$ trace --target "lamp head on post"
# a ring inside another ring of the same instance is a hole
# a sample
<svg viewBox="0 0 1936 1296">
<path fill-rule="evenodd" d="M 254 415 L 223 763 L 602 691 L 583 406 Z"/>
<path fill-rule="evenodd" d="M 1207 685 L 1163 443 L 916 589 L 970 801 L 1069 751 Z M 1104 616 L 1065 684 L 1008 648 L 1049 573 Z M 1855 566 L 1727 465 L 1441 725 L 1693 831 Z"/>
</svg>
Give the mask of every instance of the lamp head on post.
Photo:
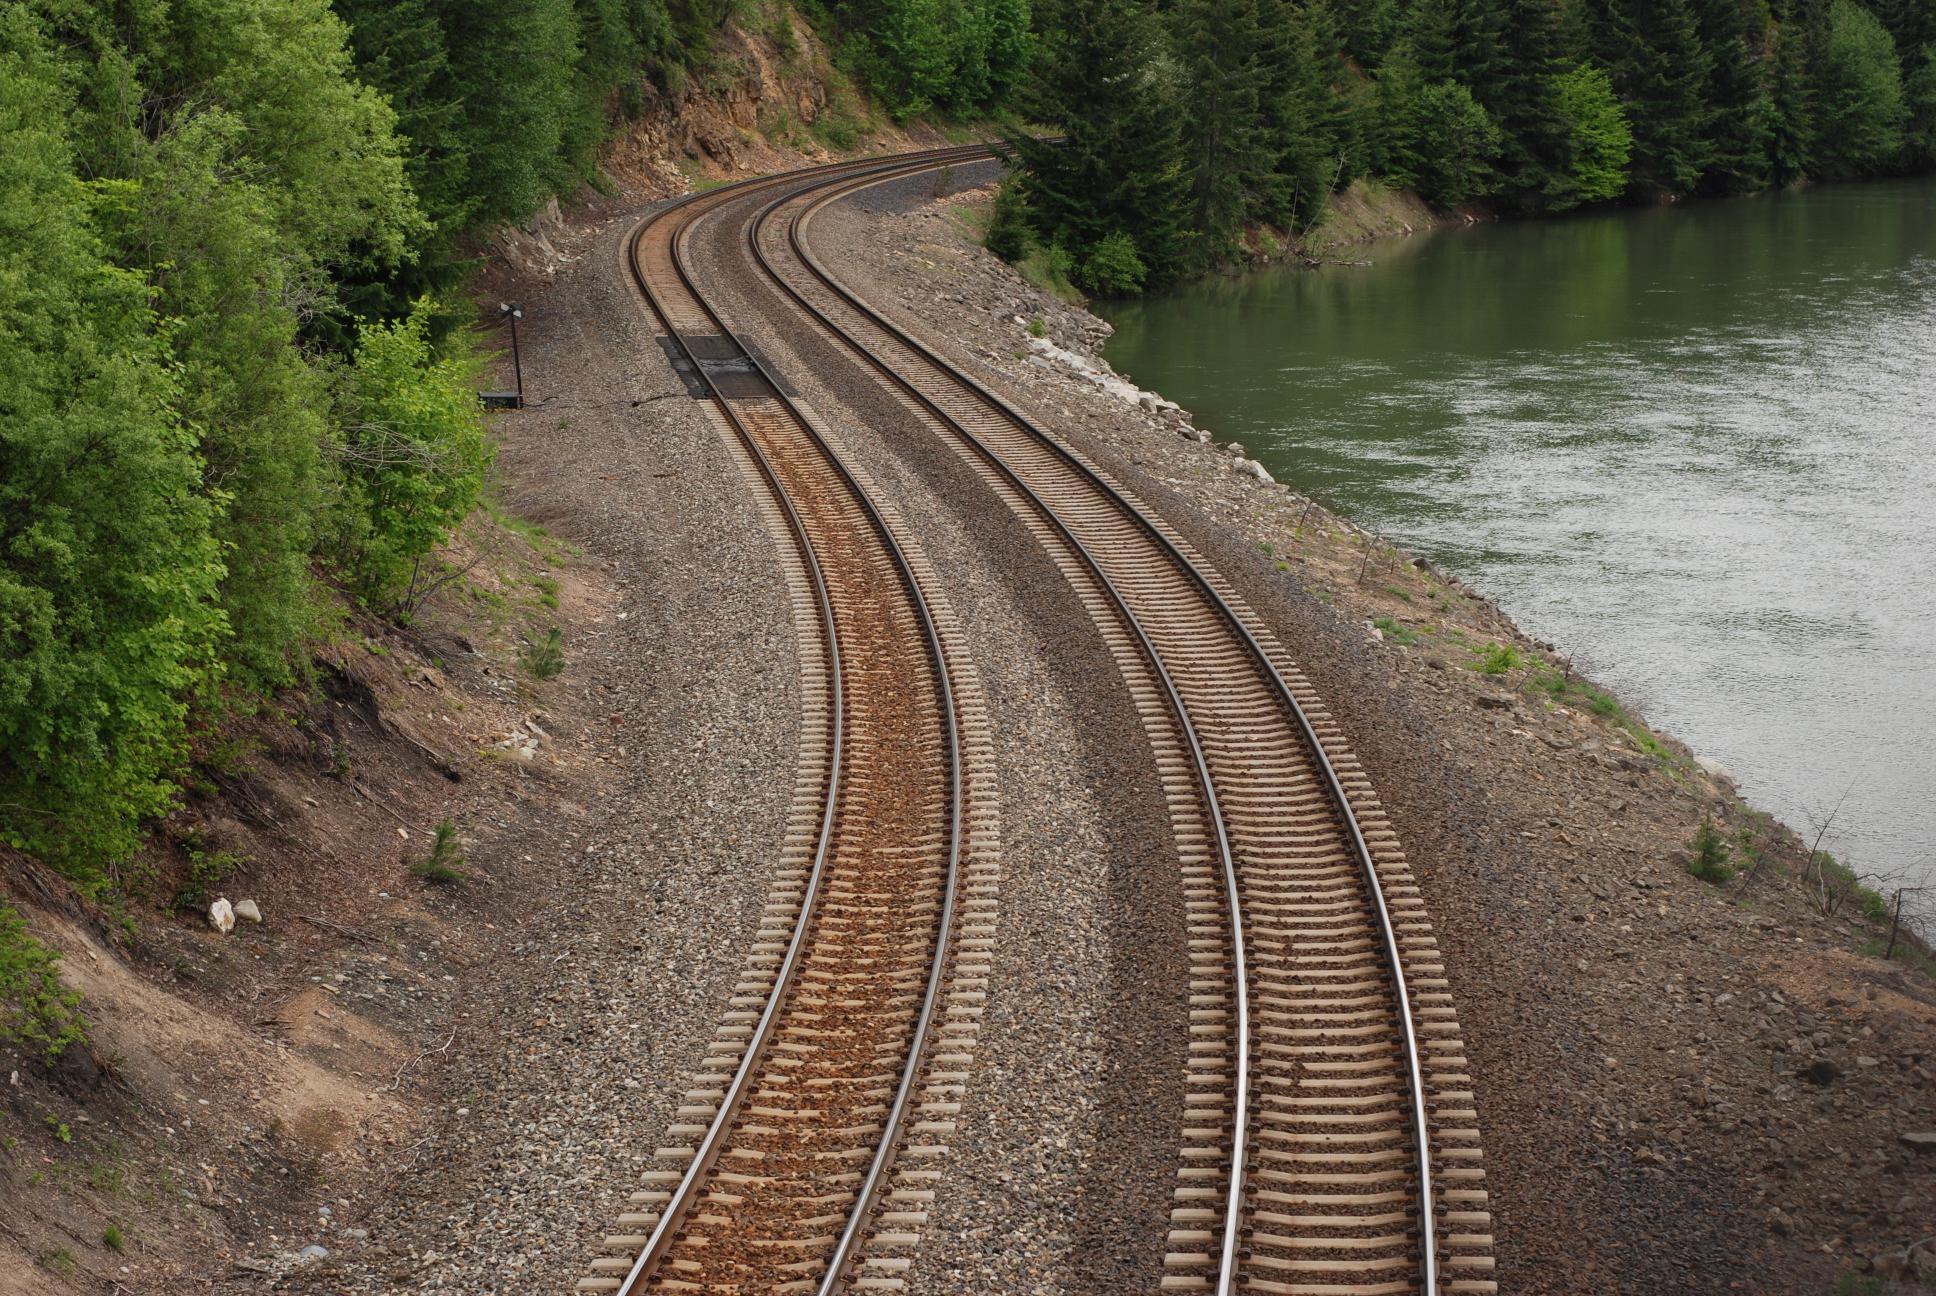
<svg viewBox="0 0 1936 1296">
<path fill-rule="evenodd" d="M 515 302 L 500 302 L 498 314 L 501 320 L 508 320 L 510 324 L 516 383 L 516 390 L 512 392 L 485 392 L 481 395 L 486 408 L 521 409 L 524 403 L 520 353 L 517 324 L 522 317 L 522 304 Z"/>
</svg>

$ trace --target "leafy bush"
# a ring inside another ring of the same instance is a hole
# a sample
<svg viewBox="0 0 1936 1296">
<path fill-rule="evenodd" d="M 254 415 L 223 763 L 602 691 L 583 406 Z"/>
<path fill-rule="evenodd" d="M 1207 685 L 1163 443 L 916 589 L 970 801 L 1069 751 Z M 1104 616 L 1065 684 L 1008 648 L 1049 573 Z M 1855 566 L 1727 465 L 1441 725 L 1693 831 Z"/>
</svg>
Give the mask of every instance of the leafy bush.
<svg viewBox="0 0 1936 1296">
<path fill-rule="evenodd" d="M 1482 650 L 1477 650 L 1479 658 L 1473 668 L 1486 675 L 1503 675 L 1525 664 L 1525 660 L 1512 645 L 1495 643 Z"/>
<path fill-rule="evenodd" d="M 1080 267 L 1079 281 L 1086 290 L 1102 296 L 1129 296 L 1140 292 L 1148 275 L 1147 267 L 1138 255 L 1134 240 L 1121 231 L 1113 231 L 1092 248 Z"/>
<path fill-rule="evenodd" d="M 1632 133 L 1607 72 L 1584 62 L 1557 80 L 1558 110 L 1568 125 L 1572 161 L 1569 176 L 1570 191 L 1559 207 L 1598 202 L 1618 197 L 1628 185 L 1626 169 L 1633 145 Z"/>
<path fill-rule="evenodd" d="M 0 1040 L 40 1046 L 49 1058 L 58 1056 L 69 1044 L 85 1039 L 86 1023 L 79 1011 L 80 995 L 62 986 L 58 974 L 59 955 L 33 939 L 16 910 L 0 903 Z"/>
<path fill-rule="evenodd" d="M 408 318 L 394 323 L 364 325 L 340 397 L 345 504 L 338 522 L 337 558 L 353 590 L 368 604 L 407 618 L 426 588 L 432 552 L 472 510 L 492 456 L 474 391 L 475 369 L 465 361 L 435 356 L 426 333 L 427 302 Z"/>
<path fill-rule="evenodd" d="M 169 773 L 183 756 L 188 699 L 220 678 L 215 656 L 227 628 L 214 596 L 225 569 L 212 530 L 217 507 L 205 494 L 194 434 L 171 414 L 179 384 L 141 277 L 110 264 L 94 220 L 93 201 L 102 191 L 81 184 L 63 127 L 72 106 L 65 79 L 22 6 L 0 12 L 0 245 L 0 597 L 0 841 L 41 855 L 90 891 L 106 884 L 102 864 L 133 852 L 139 820 L 171 803 Z"/>
</svg>

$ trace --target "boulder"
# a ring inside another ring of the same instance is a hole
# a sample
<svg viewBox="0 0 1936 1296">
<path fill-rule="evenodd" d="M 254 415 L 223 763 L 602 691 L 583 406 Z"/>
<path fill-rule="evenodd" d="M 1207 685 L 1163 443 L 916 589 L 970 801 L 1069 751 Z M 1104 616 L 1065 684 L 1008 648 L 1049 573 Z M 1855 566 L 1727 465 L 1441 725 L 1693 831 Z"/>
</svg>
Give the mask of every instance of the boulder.
<svg viewBox="0 0 1936 1296">
<path fill-rule="evenodd" d="M 227 934 L 233 930 L 236 920 L 235 913 L 230 901 L 223 897 L 215 900 L 208 908 L 207 917 L 209 924 L 223 934 Z"/>
<path fill-rule="evenodd" d="M 261 912 L 256 902 L 252 899 L 245 899 L 234 904 L 233 909 L 235 917 L 254 923 L 259 923 L 263 921 Z"/>
</svg>

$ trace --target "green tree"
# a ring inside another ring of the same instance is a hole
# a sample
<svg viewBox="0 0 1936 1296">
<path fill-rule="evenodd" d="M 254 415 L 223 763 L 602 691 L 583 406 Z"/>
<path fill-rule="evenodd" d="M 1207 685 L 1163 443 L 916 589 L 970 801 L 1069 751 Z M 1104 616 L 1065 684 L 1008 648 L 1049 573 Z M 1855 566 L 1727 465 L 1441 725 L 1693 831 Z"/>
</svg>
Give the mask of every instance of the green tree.
<svg viewBox="0 0 1936 1296">
<path fill-rule="evenodd" d="M 1030 114 L 1038 121 L 1060 124 L 1067 138 L 1060 144 L 1021 134 L 1009 141 L 1035 228 L 1045 243 L 1064 247 L 1078 262 L 1105 238 L 1120 232 L 1133 239 L 1136 252 L 1155 282 L 1177 273 L 1189 251 L 1189 179 L 1181 148 L 1179 106 L 1172 91 L 1171 70 L 1145 10 L 1131 0 L 1065 0 L 1056 29 L 1043 33 L 1040 81 Z"/>
<path fill-rule="evenodd" d="M 433 553 L 472 510 L 491 458 L 473 388 L 474 367 L 458 359 L 437 357 L 429 343 L 424 309 L 401 321 L 364 325 L 340 395 L 344 505 L 338 516 L 337 554 L 352 589 L 369 605 L 407 618 L 422 599 L 436 566 Z"/>
<path fill-rule="evenodd" d="M 1754 12 L 1756 30 L 1750 30 L 1750 17 L 1741 0 L 1699 0 L 1698 14 L 1701 39 L 1712 57 L 1704 99 L 1709 111 L 1706 168 L 1701 187 L 1716 193 L 1741 193 L 1759 189 L 1768 182 L 1770 107 L 1763 85 L 1763 69 L 1755 51 L 1767 45 L 1766 12 L 1757 5 Z"/>
<path fill-rule="evenodd" d="M 1694 14 L 1686 0 L 1597 0 L 1595 37 L 1601 65 L 1607 68 L 1624 106 L 1634 141 L 1631 171 L 1635 188 L 1652 194 L 1683 194 L 1693 190 L 1707 163 L 1707 110 L 1703 99 L 1710 66 L 1709 55 L 1702 44 Z"/>
<path fill-rule="evenodd" d="M 1258 205 L 1258 197 L 1267 187 L 1274 163 L 1261 96 L 1266 77 L 1260 58 L 1262 31 L 1256 0 L 1183 0 L 1174 16 L 1173 27 L 1181 73 L 1191 87 L 1183 147 L 1190 178 L 1194 228 L 1203 236 L 1198 248 L 1208 256 L 1222 258 L 1232 249 L 1235 234 Z"/>
<path fill-rule="evenodd" d="M 1444 206 L 1471 200 L 1485 193 L 1493 177 L 1491 162 L 1501 144 L 1499 130 L 1465 86 L 1451 81 L 1425 82 L 1407 47 L 1401 46 L 1388 59 L 1379 76 L 1381 115 L 1381 157 L 1387 175 L 1397 183 L 1416 189 L 1427 201 Z"/>
<path fill-rule="evenodd" d="M 1897 164 L 1903 148 L 1908 113 L 1894 41 L 1873 14 L 1852 0 L 1835 0 L 1830 9 L 1827 41 L 1817 76 L 1817 169 L 1833 177 L 1859 175 L 1886 170 Z"/>
<path fill-rule="evenodd" d="M 1908 115 L 1905 136 L 1904 162 L 1912 169 L 1925 170 L 1936 168 L 1936 43 L 1922 46 L 1904 82 L 1904 96 Z"/>
<path fill-rule="evenodd" d="M 440 8 L 449 57 L 448 97 L 464 106 L 452 151 L 464 159 L 461 209 L 465 226 L 521 221 L 576 175 L 566 152 L 580 50 L 577 17 L 569 0 L 449 0 Z"/>
<path fill-rule="evenodd" d="M 1808 172 L 1814 151 L 1816 135 L 1814 86 L 1809 63 L 1810 34 L 1799 16 L 1792 9 L 1779 13 L 1769 79 L 1769 93 L 1764 109 L 1766 124 L 1764 135 L 1768 142 L 1769 178 L 1774 183 L 1787 186 L 1803 178 Z"/>
<path fill-rule="evenodd" d="M 1560 82 L 1565 73 L 1563 22 L 1559 0 L 1504 0 L 1503 58 L 1489 82 L 1472 86 L 1474 95 L 1499 129 L 1501 141 L 1496 190 L 1509 206 L 1522 212 L 1571 207 L 1579 201 L 1571 186 L 1569 150 L 1571 140 L 1569 119 L 1561 100 Z"/>
<path fill-rule="evenodd" d="M 1618 197 L 1627 187 L 1626 167 L 1632 150 L 1632 136 L 1623 111 L 1606 72 L 1584 62 L 1558 80 L 1559 107 L 1569 125 L 1570 170 L 1567 178 L 1568 206 L 1605 201 Z"/>
<path fill-rule="evenodd" d="M 74 100 L 38 26 L 20 5 L 0 9 L 0 227 L 0 838 L 58 864 L 87 889 L 105 884 L 100 865 L 133 851 L 139 820 L 171 803 L 169 774 L 183 753 L 187 700 L 218 676 L 214 658 L 225 627 L 214 594 L 223 570 L 211 531 L 213 504 L 201 493 L 194 438 L 169 412 L 178 392 L 168 353 L 139 275 L 109 265 L 62 127 Z"/>
</svg>

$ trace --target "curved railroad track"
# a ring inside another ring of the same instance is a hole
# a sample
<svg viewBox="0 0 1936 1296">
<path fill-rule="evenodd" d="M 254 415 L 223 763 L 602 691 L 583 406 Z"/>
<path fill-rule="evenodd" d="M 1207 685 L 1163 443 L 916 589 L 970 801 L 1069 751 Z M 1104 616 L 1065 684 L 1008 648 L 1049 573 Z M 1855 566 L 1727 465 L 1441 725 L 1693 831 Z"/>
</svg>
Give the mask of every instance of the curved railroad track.
<svg viewBox="0 0 1936 1296">
<path fill-rule="evenodd" d="M 950 444 L 1039 542 L 1083 601 L 1125 679 L 1157 758 L 1186 890 L 1192 971 L 1186 1106 L 1164 1289 L 1346 1295 L 1493 1291 L 1484 1173 L 1459 1028 L 1422 900 L 1375 792 L 1306 678 L 1215 572 L 1151 510 L 976 379 L 869 306 L 821 263 L 809 245 L 813 215 L 838 199 L 916 171 L 984 158 L 986 150 L 954 149 L 773 177 L 696 197 L 647 221 L 632 242 L 633 273 L 689 369 L 706 383 L 773 510 L 769 525 L 791 550 L 809 699 L 789 873 L 779 883 L 739 1008 L 685 1114 L 705 1121 L 674 1129 L 698 1137 L 683 1171 L 660 1171 L 622 1233 L 587 1289 L 835 1290 L 852 1281 L 895 1287 L 925 1201 L 932 1169 L 889 1173 L 920 1146 L 897 1123 L 926 1096 L 933 1113 L 952 1114 L 961 1076 L 923 1058 L 950 976 L 978 985 L 980 951 L 950 954 L 946 905 L 963 885 L 942 865 L 900 869 L 893 891 L 835 884 L 848 767 L 862 689 L 906 709 L 898 726 L 874 716 L 867 731 L 891 761 L 904 811 L 930 826 L 914 836 L 931 848 L 950 800 L 949 859 L 960 856 L 962 757 L 940 757 L 949 715 L 980 711 L 950 701 L 946 625 L 915 635 L 931 582 L 814 421 L 705 303 L 684 266 L 683 243 L 694 222 L 723 204 L 771 192 L 743 228 L 750 258 L 815 329 L 850 349 L 908 409 L 910 422 Z M 861 1028 L 877 1024 L 901 1061 L 893 1102 L 861 1056 L 816 1042 L 832 998 L 796 987 L 837 984 L 802 974 L 828 925 L 814 916 L 830 898 L 850 904 L 840 919 L 901 926 L 876 933 L 882 949 L 922 949 L 929 1003 L 911 1019 L 907 999 L 851 1000 Z M 799 1103 L 799 1072 L 772 1073 L 790 1022 L 809 1020 L 824 1091 L 859 1104 Z M 953 1067 L 973 1037 L 971 1020 L 951 1026 Z M 946 764 L 954 792 L 940 798 L 934 778 Z M 909 896 L 925 925 L 900 912 Z M 985 918 L 970 939 L 985 949 Z"/>
<path fill-rule="evenodd" d="M 692 198 L 648 218 L 630 240 L 633 277 L 666 336 L 733 436 L 786 565 L 799 637 L 803 685 L 802 742 L 787 842 L 759 934 L 726 1020 L 658 1158 L 672 1168 L 653 1171 L 579 1290 L 627 1294 L 649 1291 L 833 1291 L 851 1284 L 894 1285 L 937 1172 L 930 1164 L 951 1131 L 979 1015 L 995 897 L 992 768 L 979 692 L 956 650 L 956 627 L 932 597 L 933 575 L 814 419 L 724 324 L 692 282 L 685 245 L 694 222 L 747 189 L 787 183 L 780 177 Z M 870 162 L 839 169 L 856 174 L 901 164 Z"/>
<path fill-rule="evenodd" d="M 1307 680 L 1207 563 L 1147 508 L 1003 399 L 863 301 L 820 262 L 808 244 L 813 215 L 839 199 L 897 177 L 836 176 L 777 195 L 746 229 L 750 256 L 815 324 L 875 370 L 921 424 L 954 447 L 1041 542 L 1092 612 L 1135 697 L 1159 760 L 1188 892 L 1193 969 L 1188 1103 L 1165 1289 L 1367 1296 L 1377 1293 L 1491 1293 L 1491 1242 L 1473 1097 L 1453 1006 L 1421 897 L 1373 789 Z"/>
</svg>

